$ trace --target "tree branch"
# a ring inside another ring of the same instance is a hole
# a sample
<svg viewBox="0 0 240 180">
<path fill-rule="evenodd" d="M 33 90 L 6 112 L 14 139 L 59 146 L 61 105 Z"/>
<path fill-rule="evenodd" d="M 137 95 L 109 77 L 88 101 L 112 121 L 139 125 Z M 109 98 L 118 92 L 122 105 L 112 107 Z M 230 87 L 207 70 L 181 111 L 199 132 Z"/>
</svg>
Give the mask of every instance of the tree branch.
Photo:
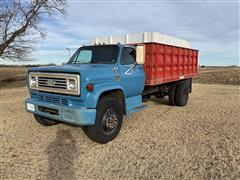
<svg viewBox="0 0 240 180">
<path fill-rule="evenodd" d="M 11 3 L 0 3 L 1 8 L 0 15 L 0 34 L 2 37 L 0 47 L 0 58 L 7 58 L 11 59 L 16 58 L 21 58 L 25 56 L 30 53 L 33 47 L 31 45 L 36 34 L 39 34 L 41 38 L 45 38 L 46 34 L 45 30 L 39 26 L 39 23 L 44 16 L 51 16 L 56 13 L 66 14 L 66 0 L 36 0 L 30 1 L 12 0 Z"/>
</svg>

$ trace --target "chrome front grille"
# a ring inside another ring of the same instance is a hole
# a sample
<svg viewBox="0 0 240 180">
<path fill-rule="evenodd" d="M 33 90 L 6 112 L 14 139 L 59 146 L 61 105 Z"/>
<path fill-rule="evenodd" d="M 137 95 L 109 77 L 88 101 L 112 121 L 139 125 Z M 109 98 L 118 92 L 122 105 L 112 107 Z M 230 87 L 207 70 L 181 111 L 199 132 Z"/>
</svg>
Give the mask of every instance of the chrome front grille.
<svg viewBox="0 0 240 180">
<path fill-rule="evenodd" d="M 57 78 L 43 77 L 39 76 L 37 79 L 37 86 L 40 87 L 48 87 L 52 88 L 67 89 L 67 82 L 66 78 Z"/>
<path fill-rule="evenodd" d="M 30 88 L 35 90 L 51 92 L 58 93 L 75 95 L 79 95 L 80 93 L 80 76 L 77 74 L 73 74 L 53 73 L 46 73 L 34 72 L 30 72 L 29 75 L 29 86 Z M 70 86 L 71 83 L 75 83 L 74 86 Z"/>
</svg>

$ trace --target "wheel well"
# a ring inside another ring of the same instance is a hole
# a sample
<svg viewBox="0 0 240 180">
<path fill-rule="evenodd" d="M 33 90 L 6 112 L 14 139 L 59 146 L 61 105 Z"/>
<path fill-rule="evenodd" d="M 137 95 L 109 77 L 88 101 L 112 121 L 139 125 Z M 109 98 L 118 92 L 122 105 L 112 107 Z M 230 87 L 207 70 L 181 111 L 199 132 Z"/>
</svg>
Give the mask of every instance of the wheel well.
<svg viewBox="0 0 240 180">
<path fill-rule="evenodd" d="M 125 109 L 125 100 L 124 95 L 122 90 L 118 89 L 113 89 L 115 90 L 109 90 L 101 93 L 101 96 L 100 94 L 99 99 L 104 97 L 105 96 L 117 97 L 117 98 L 123 106 L 124 114 L 126 114 Z"/>
</svg>

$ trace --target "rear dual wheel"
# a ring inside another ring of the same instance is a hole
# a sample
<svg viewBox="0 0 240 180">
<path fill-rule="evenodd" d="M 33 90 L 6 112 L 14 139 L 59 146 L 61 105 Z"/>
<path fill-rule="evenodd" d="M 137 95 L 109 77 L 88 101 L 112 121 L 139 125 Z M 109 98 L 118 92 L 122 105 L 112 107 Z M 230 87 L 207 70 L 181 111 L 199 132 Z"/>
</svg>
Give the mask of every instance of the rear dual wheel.
<svg viewBox="0 0 240 180">
<path fill-rule="evenodd" d="M 183 80 L 185 81 L 180 81 L 177 86 L 176 88 L 175 95 L 175 104 L 178 106 L 185 106 L 187 104 L 190 90 L 190 84 L 188 80 Z"/>
<path fill-rule="evenodd" d="M 169 103 L 171 106 L 175 106 L 176 105 L 175 100 L 175 93 L 177 85 L 177 83 L 174 83 L 170 85 L 168 94 L 169 96 Z"/>
<path fill-rule="evenodd" d="M 169 88 L 169 104 L 172 105 L 181 106 L 185 106 L 187 104 L 190 91 L 190 79 L 186 80 L 183 80 L 176 83 L 173 83 Z"/>
</svg>

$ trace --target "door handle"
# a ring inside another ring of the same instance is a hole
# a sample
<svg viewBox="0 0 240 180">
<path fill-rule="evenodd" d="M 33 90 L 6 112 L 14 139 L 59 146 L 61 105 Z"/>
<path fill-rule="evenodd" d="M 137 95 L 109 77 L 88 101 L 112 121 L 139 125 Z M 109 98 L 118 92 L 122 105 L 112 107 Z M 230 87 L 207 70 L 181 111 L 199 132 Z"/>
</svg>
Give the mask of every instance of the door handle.
<svg viewBox="0 0 240 180">
<path fill-rule="evenodd" d="M 129 75 L 133 72 L 131 72 L 132 70 L 135 66 L 135 64 L 131 64 L 129 68 L 126 70 L 125 75 Z"/>
</svg>

